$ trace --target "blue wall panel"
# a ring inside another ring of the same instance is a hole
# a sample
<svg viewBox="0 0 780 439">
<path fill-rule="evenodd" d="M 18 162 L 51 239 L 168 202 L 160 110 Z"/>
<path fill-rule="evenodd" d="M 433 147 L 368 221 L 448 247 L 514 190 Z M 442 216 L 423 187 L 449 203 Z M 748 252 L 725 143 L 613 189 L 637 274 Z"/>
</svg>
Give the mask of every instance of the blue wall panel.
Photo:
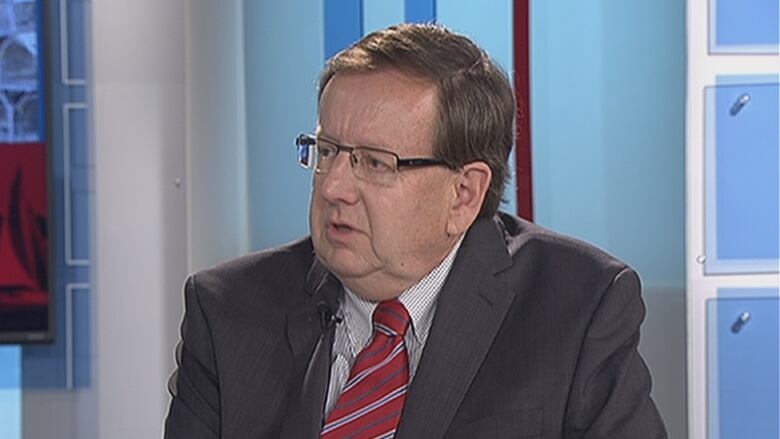
<svg viewBox="0 0 780 439">
<path fill-rule="evenodd" d="M 66 381 L 68 385 L 78 388 L 84 388 L 92 384 L 91 373 L 91 339 L 92 321 L 90 317 L 91 304 L 90 301 L 92 296 L 90 288 L 77 288 L 72 290 L 71 313 L 72 331 L 69 335 L 70 339 L 70 351 L 72 356 L 70 369 L 68 371 L 70 376 L 66 376 Z"/>
<path fill-rule="evenodd" d="M 405 0 L 405 21 L 410 23 L 417 22 L 434 22 L 437 16 L 436 11 L 436 0 Z"/>
<path fill-rule="evenodd" d="M 775 439 L 780 437 L 778 414 L 780 410 L 780 376 L 778 347 L 780 346 L 778 318 L 779 302 L 777 289 L 719 290 L 719 299 L 708 300 L 708 337 L 709 437 L 713 439 Z"/>
<path fill-rule="evenodd" d="M 362 0 L 324 0 L 324 28 L 325 32 L 324 39 L 324 49 L 325 57 L 329 58 L 339 51 L 347 47 L 359 39 L 363 34 L 363 7 Z"/>
<path fill-rule="evenodd" d="M 777 83 L 767 83 L 765 76 L 752 77 L 718 77 L 719 86 L 706 89 L 706 132 L 705 136 L 706 188 L 705 210 L 707 259 L 705 269 L 709 273 L 777 272 L 780 253 L 780 175 L 779 171 L 780 151 L 778 100 L 779 87 Z"/>
<path fill-rule="evenodd" d="M 780 15 L 777 0 L 710 0 L 711 19 L 710 24 L 710 43 L 712 52 L 731 53 L 737 52 L 764 53 L 777 52 L 780 33 L 778 22 Z"/>
<path fill-rule="evenodd" d="M 59 17 L 61 19 L 60 23 L 65 24 L 67 32 L 62 32 L 65 37 L 65 47 L 67 51 L 67 71 L 64 72 L 67 78 L 75 79 L 77 81 L 83 81 L 87 74 L 86 51 L 88 44 L 86 38 L 87 30 L 84 24 L 84 17 L 88 15 L 90 3 L 89 0 L 69 0 L 66 2 L 67 11 Z"/>
</svg>

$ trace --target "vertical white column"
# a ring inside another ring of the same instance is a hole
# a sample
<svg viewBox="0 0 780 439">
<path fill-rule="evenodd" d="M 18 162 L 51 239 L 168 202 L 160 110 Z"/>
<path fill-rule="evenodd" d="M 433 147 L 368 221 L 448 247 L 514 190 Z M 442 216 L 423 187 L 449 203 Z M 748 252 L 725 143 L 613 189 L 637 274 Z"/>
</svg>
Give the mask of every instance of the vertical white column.
<svg viewBox="0 0 780 439">
<path fill-rule="evenodd" d="M 190 255 L 189 270 L 194 271 L 246 252 L 249 247 L 247 201 L 247 174 L 244 69 L 244 34 L 242 1 L 236 0 L 222 1 L 202 0 L 190 0 L 189 5 L 186 44 L 187 171 L 188 175 L 188 238 Z"/>
<path fill-rule="evenodd" d="M 186 272 L 187 253 L 185 192 L 187 188 L 185 169 L 185 28 L 189 2 L 185 0 L 137 0 L 129 2 L 95 0 L 91 4 L 91 132 L 95 155 L 95 328 L 95 368 L 94 382 L 98 412 L 98 438 L 127 439 L 159 437 L 168 402 L 165 382 L 173 367 L 173 350 L 181 307 L 181 285 Z"/>
</svg>

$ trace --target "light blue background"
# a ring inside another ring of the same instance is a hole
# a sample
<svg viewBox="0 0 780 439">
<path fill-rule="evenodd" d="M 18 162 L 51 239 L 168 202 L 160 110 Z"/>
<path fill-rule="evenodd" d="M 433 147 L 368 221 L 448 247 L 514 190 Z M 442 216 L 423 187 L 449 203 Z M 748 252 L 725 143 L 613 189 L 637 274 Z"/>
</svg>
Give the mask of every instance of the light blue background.
<svg viewBox="0 0 780 439">
<path fill-rule="evenodd" d="M 555 2 L 532 0 L 531 65 L 531 108 L 534 198 L 536 221 L 542 225 L 579 237 L 602 247 L 628 262 L 639 271 L 645 286 L 683 289 L 685 282 L 684 246 L 685 178 L 685 2 L 666 0 L 647 2 Z"/>
<path fill-rule="evenodd" d="M 21 383 L 21 348 L 18 346 L 0 346 L 0 438 L 16 439 L 21 437 Z"/>
</svg>

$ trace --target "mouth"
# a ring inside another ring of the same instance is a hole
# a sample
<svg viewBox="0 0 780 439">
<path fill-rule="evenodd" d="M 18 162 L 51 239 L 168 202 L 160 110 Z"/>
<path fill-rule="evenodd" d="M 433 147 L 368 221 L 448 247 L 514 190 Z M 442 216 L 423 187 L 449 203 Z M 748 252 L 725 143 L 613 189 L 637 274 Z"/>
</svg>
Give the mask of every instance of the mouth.
<svg viewBox="0 0 780 439">
<path fill-rule="evenodd" d="M 334 238 L 343 238 L 351 235 L 360 231 L 357 228 L 350 224 L 349 223 L 333 221 L 330 221 L 325 225 L 329 235 Z"/>
<path fill-rule="evenodd" d="M 341 232 L 346 232 L 355 231 L 353 230 L 355 229 L 348 225 L 344 224 L 331 224 L 331 228 L 332 226 L 336 231 Z"/>
</svg>

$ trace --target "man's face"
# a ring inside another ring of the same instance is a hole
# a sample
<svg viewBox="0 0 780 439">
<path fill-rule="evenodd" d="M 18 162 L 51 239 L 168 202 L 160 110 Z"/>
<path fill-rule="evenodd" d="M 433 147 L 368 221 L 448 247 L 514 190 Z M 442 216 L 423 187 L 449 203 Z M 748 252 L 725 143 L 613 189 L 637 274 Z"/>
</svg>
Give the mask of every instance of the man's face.
<svg viewBox="0 0 780 439">
<path fill-rule="evenodd" d="M 457 238 L 447 234 L 446 228 L 450 206 L 456 196 L 454 178 L 456 173 L 444 167 L 401 168 L 392 184 L 382 186 L 358 179 L 352 171 L 348 153 L 341 151 L 327 173 L 315 174 L 310 214 L 310 227 L 316 253 L 329 269 L 349 288 L 367 299 L 382 300 L 395 297 L 426 274 L 444 258 Z M 436 91 L 434 86 L 394 71 L 379 71 L 363 73 L 338 73 L 329 82 L 321 96 L 318 134 L 345 145 L 375 147 L 395 152 L 402 158 L 432 157 L 436 112 Z"/>
</svg>

